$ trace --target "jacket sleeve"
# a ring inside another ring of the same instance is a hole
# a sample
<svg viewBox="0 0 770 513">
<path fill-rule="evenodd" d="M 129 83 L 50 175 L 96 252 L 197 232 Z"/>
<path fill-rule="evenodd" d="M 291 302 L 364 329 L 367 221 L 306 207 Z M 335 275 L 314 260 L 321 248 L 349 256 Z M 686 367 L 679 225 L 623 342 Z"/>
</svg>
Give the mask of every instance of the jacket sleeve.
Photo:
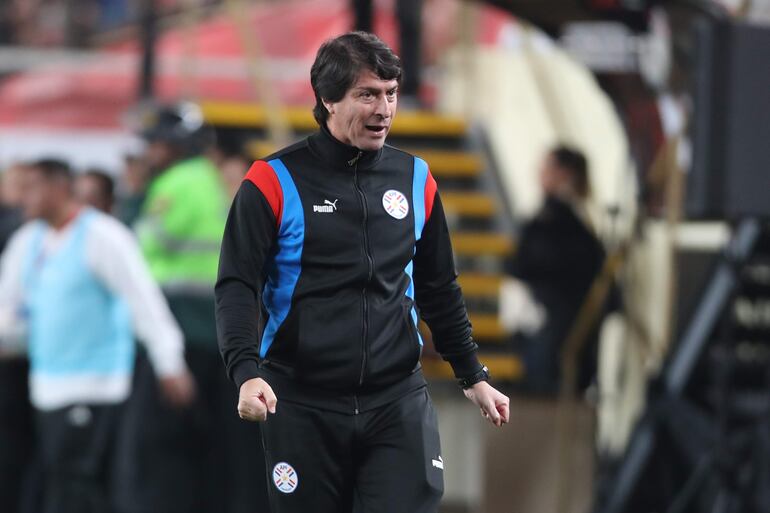
<svg viewBox="0 0 770 513">
<path fill-rule="evenodd" d="M 220 350 L 228 375 L 239 388 L 247 380 L 258 377 L 260 300 L 264 281 L 264 266 L 278 233 L 275 205 L 264 193 L 264 187 L 259 187 L 247 176 L 236 195 L 229 213 L 221 248 L 218 276 L 215 288 L 217 329 Z"/>
<path fill-rule="evenodd" d="M 432 201 L 426 201 L 426 220 L 420 240 L 417 242 L 414 263 L 415 298 L 421 316 L 430 328 L 436 349 L 451 366 L 457 379 L 471 376 L 482 368 L 477 356 L 477 344 L 472 340 L 471 327 L 461 290 L 456 280 L 457 276 L 449 234 L 443 209 L 438 192 L 434 189 Z"/>
</svg>

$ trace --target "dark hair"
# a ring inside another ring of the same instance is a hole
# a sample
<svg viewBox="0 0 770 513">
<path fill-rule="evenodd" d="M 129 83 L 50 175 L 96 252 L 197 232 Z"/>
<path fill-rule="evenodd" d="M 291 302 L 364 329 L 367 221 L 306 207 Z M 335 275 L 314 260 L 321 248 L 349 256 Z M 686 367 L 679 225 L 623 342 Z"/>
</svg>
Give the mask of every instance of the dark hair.
<svg viewBox="0 0 770 513">
<path fill-rule="evenodd" d="M 590 194 L 591 188 L 588 173 L 588 163 L 584 154 L 580 151 L 574 148 L 564 145 L 557 145 L 550 153 L 560 168 L 566 171 L 570 174 L 575 186 L 577 192 L 581 198 L 587 198 Z"/>
<path fill-rule="evenodd" d="M 98 169 L 90 169 L 85 171 L 82 176 L 92 178 L 98 182 L 102 192 L 111 203 L 114 197 L 115 184 L 113 178 L 105 171 Z"/>
<path fill-rule="evenodd" d="M 69 165 L 65 161 L 53 158 L 45 158 L 31 163 L 28 167 L 28 169 L 40 172 L 47 180 L 62 179 L 71 182 L 73 178 L 72 170 Z"/>
<path fill-rule="evenodd" d="M 319 125 L 325 125 L 329 114 L 322 101 L 337 102 L 343 98 L 363 70 L 370 70 L 382 80 L 397 80 L 400 85 L 402 78 L 401 60 L 381 39 L 370 33 L 357 31 L 348 33 L 323 43 L 319 49 L 311 69 L 311 83 L 316 99 L 316 104 L 312 112 Z"/>
</svg>

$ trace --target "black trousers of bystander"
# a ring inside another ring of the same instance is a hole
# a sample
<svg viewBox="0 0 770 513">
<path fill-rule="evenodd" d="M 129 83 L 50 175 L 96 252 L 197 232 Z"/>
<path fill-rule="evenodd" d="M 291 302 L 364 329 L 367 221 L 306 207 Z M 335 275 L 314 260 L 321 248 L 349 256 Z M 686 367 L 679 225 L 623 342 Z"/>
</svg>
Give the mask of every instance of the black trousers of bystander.
<svg viewBox="0 0 770 513">
<path fill-rule="evenodd" d="M 22 491 L 26 488 L 24 480 L 27 475 L 32 461 L 34 443 L 33 412 L 29 401 L 28 384 L 28 362 L 26 358 L 14 357 L 12 358 L 0 358 L 0 511 L 7 513 L 16 513 L 20 507 Z"/>
<path fill-rule="evenodd" d="M 43 482 L 43 502 L 42 513 L 111 513 L 110 480 L 115 436 L 120 419 L 121 405 L 96 405 L 82 404 L 49 411 L 38 411 L 36 417 L 39 457 L 42 464 Z"/>
</svg>

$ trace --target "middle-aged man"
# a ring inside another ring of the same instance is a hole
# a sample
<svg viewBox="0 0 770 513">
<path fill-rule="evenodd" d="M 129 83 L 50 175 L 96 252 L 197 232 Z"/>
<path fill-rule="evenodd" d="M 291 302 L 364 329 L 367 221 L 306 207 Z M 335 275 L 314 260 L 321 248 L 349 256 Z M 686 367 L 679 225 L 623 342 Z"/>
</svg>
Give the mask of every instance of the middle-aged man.
<svg viewBox="0 0 770 513">
<path fill-rule="evenodd" d="M 228 372 L 240 390 L 238 413 L 245 419 L 261 421 L 268 469 L 272 513 L 311 511 L 319 513 L 360 512 L 436 512 L 443 490 L 443 469 L 436 418 L 419 365 L 422 341 L 417 330 L 417 307 L 432 331 L 436 348 L 452 366 L 466 395 L 497 427 L 508 421 L 509 399 L 488 384 L 488 372 L 479 362 L 456 273 L 445 218 L 435 182 L 423 160 L 384 144 L 396 111 L 401 70 L 399 58 L 375 35 L 355 31 L 322 44 L 311 70 L 311 83 L 317 99 L 314 114 L 321 131 L 252 166 L 231 207 L 222 247 L 216 292 L 219 341 Z M 261 306 L 265 312 L 261 343 L 257 343 Z"/>
<path fill-rule="evenodd" d="M 190 403 L 195 392 L 184 359 L 182 334 L 150 274 L 132 234 L 116 220 L 94 209 L 81 206 L 74 197 L 72 172 L 65 162 L 47 159 L 32 164 L 24 171 L 22 200 L 25 217 L 31 220 L 14 234 L 0 262 L 0 343 L 26 323 L 30 369 L 30 398 L 35 410 L 39 453 L 45 480 L 43 503 L 39 510 L 45 513 L 100 513 L 111 510 L 110 473 L 123 402 L 129 397 L 134 359 L 134 332 L 145 342 L 164 398 L 176 407 Z"/>
</svg>

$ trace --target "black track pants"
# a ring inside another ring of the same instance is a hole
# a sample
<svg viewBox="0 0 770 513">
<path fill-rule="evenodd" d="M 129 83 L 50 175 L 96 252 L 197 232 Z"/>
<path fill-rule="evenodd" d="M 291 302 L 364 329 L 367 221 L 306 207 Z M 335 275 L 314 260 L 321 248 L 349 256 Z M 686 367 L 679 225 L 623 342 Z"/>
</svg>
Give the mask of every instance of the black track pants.
<svg viewBox="0 0 770 513">
<path fill-rule="evenodd" d="M 39 411 L 36 418 L 39 437 L 38 443 L 43 467 L 45 483 L 43 513 L 108 513 L 112 510 L 109 489 L 116 430 L 120 419 L 121 405 L 77 405 L 51 411 Z"/>
<path fill-rule="evenodd" d="M 272 513 L 297 513 L 310 511 L 320 513 L 436 513 L 443 491 L 443 462 L 440 456 L 440 444 L 436 415 L 426 388 L 422 388 L 378 409 L 354 415 L 336 413 L 279 400 L 276 412 L 262 426 L 267 466 L 269 495 Z"/>
<path fill-rule="evenodd" d="M 28 395 L 28 364 L 26 359 L 18 358 L 0 359 L 0 511 L 4 513 L 16 513 L 19 508 L 25 478 L 32 459 L 34 443 L 33 414 Z"/>
</svg>

